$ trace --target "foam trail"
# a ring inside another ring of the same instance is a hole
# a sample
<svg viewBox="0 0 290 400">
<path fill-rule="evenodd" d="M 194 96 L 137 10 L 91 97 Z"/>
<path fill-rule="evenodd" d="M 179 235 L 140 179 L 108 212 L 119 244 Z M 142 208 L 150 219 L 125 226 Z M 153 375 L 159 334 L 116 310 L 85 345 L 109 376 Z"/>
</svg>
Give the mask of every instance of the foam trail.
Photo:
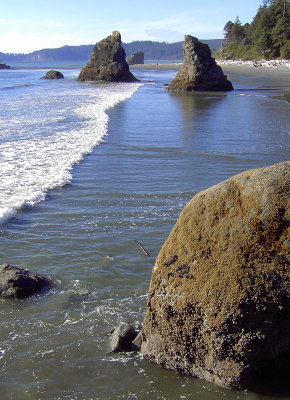
<svg viewBox="0 0 290 400">
<path fill-rule="evenodd" d="M 43 100 L 43 108 L 40 114 L 33 114 L 34 121 L 27 121 L 27 115 L 21 116 L 17 123 L 12 119 L 11 126 L 15 127 L 19 133 L 15 141 L 15 135 L 11 135 L 11 140 L 7 140 L 1 143 L 0 156 L 0 223 L 7 221 L 16 211 L 26 205 L 32 205 L 45 199 L 47 191 L 66 184 L 72 180 L 72 169 L 75 164 L 83 159 L 84 155 L 92 151 L 94 147 L 103 142 L 108 130 L 108 116 L 106 111 L 118 103 L 131 97 L 141 84 L 125 84 L 120 83 L 93 87 L 81 85 L 78 90 L 67 94 L 75 97 L 71 100 L 76 107 L 68 110 L 62 105 L 62 113 L 51 112 L 49 99 Z M 34 132 L 28 132 L 21 137 L 21 129 L 28 130 L 27 126 L 31 128 L 36 128 Z M 47 107 L 49 116 L 45 122 L 43 120 Z M 37 131 L 41 122 L 46 130 Z M 64 114 L 69 112 L 70 116 L 66 122 Z M 83 105 L 84 90 L 87 90 L 84 103 Z M 62 130 L 56 129 L 60 123 Z M 69 96 L 67 102 L 71 101 Z M 6 138 L 10 136 L 6 134 Z"/>
</svg>

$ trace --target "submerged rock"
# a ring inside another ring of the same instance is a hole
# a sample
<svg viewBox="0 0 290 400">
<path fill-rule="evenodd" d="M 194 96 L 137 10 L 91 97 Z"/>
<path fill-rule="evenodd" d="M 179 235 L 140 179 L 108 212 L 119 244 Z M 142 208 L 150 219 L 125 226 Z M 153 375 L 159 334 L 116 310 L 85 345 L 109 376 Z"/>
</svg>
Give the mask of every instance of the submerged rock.
<svg viewBox="0 0 290 400">
<path fill-rule="evenodd" d="M 50 280 L 44 276 L 33 274 L 29 271 L 25 269 L 14 266 L 10 264 L 4 264 L 0 266 L 0 297 L 7 298 L 14 298 L 18 299 L 30 296 L 36 293 L 45 288 L 50 286 Z"/>
<path fill-rule="evenodd" d="M 290 162 L 284 162 L 269 167 L 247 171 L 195 195 L 182 211 L 173 229 L 158 255 L 153 271 L 148 296 L 147 310 L 143 325 L 141 352 L 151 360 L 168 368 L 211 381 L 222 386 L 237 388 L 247 388 L 255 381 L 254 376 L 270 366 L 272 372 L 276 367 L 290 372 L 290 277 L 289 254 L 289 210 Z"/>
<path fill-rule="evenodd" d="M 121 45 L 121 36 L 118 31 L 114 31 L 111 35 L 97 43 L 93 49 L 89 61 L 82 69 L 78 77 L 78 81 L 109 81 L 132 82 L 137 80 L 130 71 L 126 59 L 125 51 Z"/>
<path fill-rule="evenodd" d="M 47 72 L 46 75 L 41 78 L 42 79 L 63 79 L 64 77 L 64 75 L 60 72 L 55 70 L 51 70 Z"/>
<path fill-rule="evenodd" d="M 211 56 L 211 52 L 207 44 L 202 43 L 196 38 L 186 34 L 183 49 L 183 63 L 175 78 L 170 83 L 166 90 L 171 91 L 171 90 L 192 91 L 226 91 L 233 90 L 232 84 L 223 73 L 221 67 L 216 64 L 215 60 Z"/>
<path fill-rule="evenodd" d="M 118 327 L 114 329 L 112 333 L 111 344 L 111 352 L 116 352 L 135 351 L 140 349 L 133 343 L 134 340 L 137 336 L 139 332 L 133 325 L 126 323 L 121 323 Z"/>
<path fill-rule="evenodd" d="M 0 69 L 11 69 L 11 67 L 10 66 L 3 63 L 0 63 Z"/>
<path fill-rule="evenodd" d="M 127 61 L 128 65 L 144 64 L 144 52 L 143 52 L 139 50 L 132 54 L 127 58 Z"/>
</svg>

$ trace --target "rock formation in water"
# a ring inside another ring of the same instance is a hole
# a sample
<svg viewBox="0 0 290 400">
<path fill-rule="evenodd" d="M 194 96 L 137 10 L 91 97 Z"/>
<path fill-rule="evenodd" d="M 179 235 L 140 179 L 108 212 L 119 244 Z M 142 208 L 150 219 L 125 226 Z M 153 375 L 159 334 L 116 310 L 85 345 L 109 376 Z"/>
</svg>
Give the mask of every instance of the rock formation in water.
<svg viewBox="0 0 290 400">
<path fill-rule="evenodd" d="M 221 67 L 216 64 L 215 60 L 211 56 L 211 52 L 207 44 L 202 43 L 196 38 L 186 34 L 183 49 L 183 63 L 175 78 L 170 83 L 166 90 L 197 91 L 226 91 L 233 90 L 232 84 L 223 73 Z"/>
<path fill-rule="evenodd" d="M 127 61 L 128 65 L 144 64 L 144 52 L 143 52 L 139 50 L 132 54 L 127 58 Z"/>
<path fill-rule="evenodd" d="M 121 45 L 121 36 L 118 31 L 114 31 L 111 35 L 97 43 L 93 49 L 89 61 L 82 69 L 78 77 L 78 81 L 97 81 L 132 82 L 137 80 L 130 71 L 126 59 L 125 51 Z"/>
<path fill-rule="evenodd" d="M 3 63 L 0 63 L 0 69 L 11 69 L 11 67 L 10 66 Z"/>
<path fill-rule="evenodd" d="M 40 79 L 63 79 L 64 77 L 64 76 L 61 72 L 54 70 L 50 70 L 46 73 L 47 74 Z"/>
<path fill-rule="evenodd" d="M 13 298 L 18 299 L 30 296 L 40 291 L 41 290 L 50 286 L 50 280 L 44 276 L 33 274 L 29 271 L 25 269 L 14 266 L 10 264 L 4 264 L 0 266 L 0 297 L 7 298 Z"/>
<path fill-rule="evenodd" d="M 270 366 L 271 371 L 279 367 L 290 372 L 290 277 L 289 254 L 289 208 L 290 162 L 285 162 L 268 167 L 247 171 L 195 195 L 182 211 L 177 222 L 157 257 L 153 271 L 148 296 L 147 310 L 143 325 L 141 352 L 151 360 L 167 368 L 205 379 L 226 387 L 245 388 L 249 386 L 253 377 Z"/>
<path fill-rule="evenodd" d="M 112 333 L 111 344 L 111 352 L 116 353 L 114 352 L 138 351 L 140 350 L 133 342 L 136 338 L 139 332 L 140 331 L 133 326 L 133 325 L 126 323 L 121 323 L 114 329 Z"/>
</svg>

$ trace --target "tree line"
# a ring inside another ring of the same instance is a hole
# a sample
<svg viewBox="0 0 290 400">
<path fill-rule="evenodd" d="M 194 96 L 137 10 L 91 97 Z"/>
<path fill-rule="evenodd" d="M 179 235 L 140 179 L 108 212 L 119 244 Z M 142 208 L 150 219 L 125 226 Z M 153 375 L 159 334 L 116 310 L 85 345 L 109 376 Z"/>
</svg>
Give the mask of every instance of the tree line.
<svg viewBox="0 0 290 400">
<path fill-rule="evenodd" d="M 251 23 L 246 23 L 243 25 L 238 16 L 234 22 L 228 21 L 224 28 L 224 34 L 225 40 L 217 56 L 223 59 L 238 59 L 249 60 L 272 59 L 280 58 L 283 59 L 290 59 L 290 4 L 289 0 L 263 0 L 263 1 Z"/>
<path fill-rule="evenodd" d="M 86 62 L 90 55 L 94 45 L 82 45 L 80 46 L 64 46 L 60 48 L 38 50 L 27 54 L 0 53 L 0 62 L 29 62 L 74 61 Z M 144 52 L 145 56 L 145 60 L 149 61 L 160 60 L 164 60 L 181 61 L 183 58 L 183 42 L 168 43 L 166 42 L 140 41 L 136 41 L 129 43 L 122 43 L 127 56 L 139 50 Z M 201 42 L 208 44 L 212 52 L 217 51 L 224 39 L 208 39 Z"/>
</svg>

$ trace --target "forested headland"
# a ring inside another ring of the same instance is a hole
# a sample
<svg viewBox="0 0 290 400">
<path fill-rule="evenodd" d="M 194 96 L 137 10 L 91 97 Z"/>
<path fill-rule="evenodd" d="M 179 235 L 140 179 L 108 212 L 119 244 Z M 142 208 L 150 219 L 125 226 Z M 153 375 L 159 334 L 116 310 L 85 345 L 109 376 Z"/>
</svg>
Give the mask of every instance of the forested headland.
<svg viewBox="0 0 290 400">
<path fill-rule="evenodd" d="M 290 59 L 290 4 L 289 0 L 264 0 L 257 12 L 251 23 L 246 23 L 243 25 L 238 16 L 234 22 L 228 21 L 224 28 L 224 35 L 225 39 L 220 49 L 217 54 L 217 58 L 224 59 L 259 60 L 264 59 L 268 60 L 273 59 Z"/>
</svg>

